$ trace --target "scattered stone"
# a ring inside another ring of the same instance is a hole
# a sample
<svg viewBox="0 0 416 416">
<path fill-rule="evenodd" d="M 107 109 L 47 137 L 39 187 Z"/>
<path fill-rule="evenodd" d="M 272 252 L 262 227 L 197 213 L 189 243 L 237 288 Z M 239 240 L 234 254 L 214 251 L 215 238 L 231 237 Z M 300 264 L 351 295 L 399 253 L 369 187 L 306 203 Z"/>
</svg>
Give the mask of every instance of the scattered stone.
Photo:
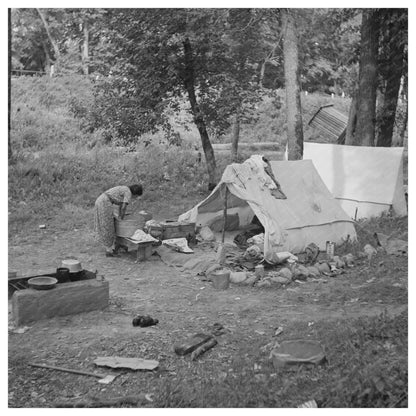
<svg viewBox="0 0 416 416">
<path fill-rule="evenodd" d="M 242 284 L 247 285 L 251 285 L 251 286 L 255 284 L 256 281 L 258 281 L 258 277 L 254 275 L 247 278 L 247 279 L 242 282 Z"/>
<path fill-rule="evenodd" d="M 263 280 L 257 283 L 257 287 L 270 287 L 271 285 L 270 279 L 266 279 L 264 280 Z"/>
<path fill-rule="evenodd" d="M 297 266 L 294 271 L 294 274 L 296 278 L 302 280 L 306 280 L 310 273 L 308 269 L 305 266 L 301 265 L 297 265 Z"/>
<path fill-rule="evenodd" d="M 319 276 L 320 274 L 320 272 L 318 268 L 314 266 L 310 266 L 309 265 L 308 270 L 310 274 L 311 275 L 315 277 Z"/>
<path fill-rule="evenodd" d="M 274 276 L 269 279 L 271 283 L 279 284 L 283 285 L 288 283 L 292 280 L 282 276 L 277 275 L 279 276 Z"/>
<path fill-rule="evenodd" d="M 236 284 L 238 284 L 244 282 L 247 278 L 247 273 L 243 271 L 244 272 L 231 272 L 230 275 L 230 282 Z"/>
<path fill-rule="evenodd" d="M 371 245 L 370 244 L 366 244 L 363 249 L 366 254 L 367 257 L 370 261 L 372 257 L 377 254 L 377 250 Z M 347 263 L 348 265 L 348 260 Z"/>
<path fill-rule="evenodd" d="M 346 265 L 345 261 L 344 261 L 340 259 L 338 259 L 335 264 L 336 264 L 336 268 L 341 269 L 341 268 L 345 268 L 346 266 Z"/>
<path fill-rule="evenodd" d="M 319 271 L 322 273 L 328 273 L 330 272 L 330 268 L 328 264 L 326 263 L 322 263 L 317 266 Z"/>
<path fill-rule="evenodd" d="M 290 269 L 286 268 L 283 268 L 279 270 L 278 274 L 283 277 L 289 280 L 291 280 L 293 276 L 293 274 Z"/>
</svg>

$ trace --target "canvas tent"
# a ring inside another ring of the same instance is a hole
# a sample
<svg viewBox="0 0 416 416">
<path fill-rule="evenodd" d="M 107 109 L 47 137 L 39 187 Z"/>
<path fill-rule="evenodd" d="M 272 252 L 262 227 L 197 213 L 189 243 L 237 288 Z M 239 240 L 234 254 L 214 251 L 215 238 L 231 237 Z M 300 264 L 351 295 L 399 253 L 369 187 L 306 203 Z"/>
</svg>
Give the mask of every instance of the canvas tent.
<svg viewBox="0 0 416 416">
<path fill-rule="evenodd" d="M 390 148 L 311 143 L 305 142 L 303 158 L 312 160 L 319 174 L 329 190 L 340 202 L 342 207 L 351 218 L 357 219 L 377 216 L 392 209 L 397 216 L 407 215 L 407 208 L 403 184 L 403 148 L 394 147 Z"/>
<path fill-rule="evenodd" d="M 270 161 L 272 171 L 287 199 L 276 199 L 268 188 L 264 170 L 251 162 L 257 156 L 253 156 L 242 164 L 232 164 L 226 167 L 220 182 L 208 197 L 187 212 L 181 215 L 178 220 L 196 222 L 199 226 L 209 225 L 223 215 L 224 199 L 227 190 L 227 212 L 229 216 L 238 214 L 240 228 L 249 225 L 255 214 L 265 229 L 265 235 L 264 254 L 267 261 L 274 263 L 276 259 L 274 254 L 278 252 L 289 251 L 295 254 L 302 252 L 312 242 L 318 245 L 321 250 L 325 249 L 328 240 L 340 243 L 349 237 L 352 241 L 356 238 L 356 234 L 353 222 L 343 210 L 327 189 L 318 174 L 311 161 Z"/>
</svg>

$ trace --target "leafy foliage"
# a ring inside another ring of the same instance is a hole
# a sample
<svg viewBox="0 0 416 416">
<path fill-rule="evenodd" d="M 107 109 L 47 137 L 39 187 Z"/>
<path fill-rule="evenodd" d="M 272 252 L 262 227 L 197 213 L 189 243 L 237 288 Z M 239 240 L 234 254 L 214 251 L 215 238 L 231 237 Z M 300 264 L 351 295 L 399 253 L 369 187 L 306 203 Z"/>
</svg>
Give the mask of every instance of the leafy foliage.
<svg viewBox="0 0 416 416">
<path fill-rule="evenodd" d="M 188 95 L 187 81 L 190 76 L 197 95 L 199 115 L 192 112 L 193 117 L 202 118 L 210 132 L 218 136 L 223 134 L 230 124 L 230 116 L 238 112 L 242 119 L 252 118 L 255 103 L 261 98 L 256 80 L 257 63 L 262 57 L 261 41 L 255 31 L 261 22 L 261 12 L 249 9 L 223 10 L 208 9 L 204 10 L 190 9 L 159 9 L 145 10 L 133 9 L 129 10 L 111 10 L 108 14 L 108 36 L 113 40 L 111 48 L 119 58 L 105 69 L 111 73 L 111 77 L 97 83 L 96 103 L 107 122 L 112 124 L 117 136 L 128 141 L 137 141 L 137 137 L 160 126 L 170 135 L 171 129 L 165 113 L 179 110 L 178 102 Z M 186 61 L 184 44 L 186 40 L 192 48 L 192 75 Z M 112 109 L 115 100 L 119 110 Z M 132 127 L 125 127 L 128 122 Z"/>
<path fill-rule="evenodd" d="M 305 9 L 303 13 L 303 25 L 302 23 L 300 50 L 302 66 L 302 77 L 305 89 L 311 91 L 317 90 L 339 94 L 343 91 L 351 95 L 354 80 L 355 65 L 358 61 L 358 56 L 360 37 L 360 11 L 356 9 Z"/>
</svg>

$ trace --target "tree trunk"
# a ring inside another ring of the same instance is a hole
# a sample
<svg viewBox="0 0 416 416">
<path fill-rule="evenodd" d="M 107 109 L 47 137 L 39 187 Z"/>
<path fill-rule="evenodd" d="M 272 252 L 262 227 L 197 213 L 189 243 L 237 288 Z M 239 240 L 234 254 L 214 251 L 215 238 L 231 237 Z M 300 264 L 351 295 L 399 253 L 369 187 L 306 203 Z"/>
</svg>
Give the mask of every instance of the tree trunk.
<svg viewBox="0 0 416 416">
<path fill-rule="evenodd" d="M 8 159 L 11 159 L 13 155 L 12 151 L 10 134 L 11 132 L 11 82 L 12 60 L 12 43 L 11 38 L 12 34 L 11 25 L 11 8 L 8 8 Z"/>
<path fill-rule="evenodd" d="M 408 121 L 408 100 L 406 96 L 405 109 L 405 113 L 403 121 L 403 123 L 400 129 L 398 146 L 400 146 L 400 147 L 404 145 L 404 138 L 407 127 Z"/>
<path fill-rule="evenodd" d="M 288 160 L 295 160 L 302 159 L 303 155 L 303 130 L 300 91 L 300 71 L 298 55 L 298 51 L 297 36 L 293 11 L 286 9 L 282 9 L 282 24 L 284 36 L 283 45 L 285 83 L 286 98 L 287 126 Z"/>
<path fill-rule="evenodd" d="M 236 162 L 238 158 L 238 148 L 240 129 L 240 120 L 238 112 L 234 117 L 233 119 L 232 128 L 232 136 L 231 151 L 231 155 L 233 162 Z"/>
<path fill-rule="evenodd" d="M 49 28 L 49 27 L 45 18 L 39 8 L 36 8 L 37 11 L 41 19 L 43 24 L 49 40 L 54 50 L 55 56 L 55 66 L 59 66 L 58 65 L 60 58 L 60 52 L 58 46 L 51 35 Z"/>
<path fill-rule="evenodd" d="M 89 32 L 88 21 L 86 17 L 83 22 L 83 31 L 84 37 L 83 37 L 82 58 L 82 64 L 84 75 L 88 75 L 89 73 Z"/>
<path fill-rule="evenodd" d="M 363 146 L 374 146 L 375 136 L 376 114 L 377 69 L 378 46 L 379 32 L 379 11 L 366 8 L 363 12 L 363 16 L 361 28 L 361 49 L 359 79 L 359 90 L 357 106 L 357 115 L 356 138 Z"/>
<path fill-rule="evenodd" d="M 51 60 L 48 48 L 45 42 L 42 42 L 42 46 L 44 51 L 45 57 L 44 71 L 48 74 L 50 74 L 51 64 Z"/>
<path fill-rule="evenodd" d="M 347 126 L 346 130 L 345 145 L 357 145 L 356 137 L 355 133 L 356 129 L 357 117 L 357 101 L 356 94 L 354 94 L 352 98 L 350 106 Z"/>
<path fill-rule="evenodd" d="M 404 43 L 400 41 L 400 35 L 401 27 L 400 23 L 396 20 L 389 35 L 388 54 L 388 63 L 383 70 L 386 83 L 383 106 L 380 112 L 379 127 L 377 143 L 377 147 L 391 147 L 398 100 L 401 82 L 404 66 Z"/>
<path fill-rule="evenodd" d="M 187 92 L 194 120 L 200 135 L 207 165 L 207 169 L 209 178 L 209 189 L 213 189 L 217 181 L 216 178 L 216 165 L 214 152 L 208 134 L 203 116 L 201 112 L 196 98 L 195 87 L 194 67 L 191 44 L 189 38 L 186 38 L 183 44 L 184 48 L 185 68 L 183 78 L 185 88 Z"/>
</svg>

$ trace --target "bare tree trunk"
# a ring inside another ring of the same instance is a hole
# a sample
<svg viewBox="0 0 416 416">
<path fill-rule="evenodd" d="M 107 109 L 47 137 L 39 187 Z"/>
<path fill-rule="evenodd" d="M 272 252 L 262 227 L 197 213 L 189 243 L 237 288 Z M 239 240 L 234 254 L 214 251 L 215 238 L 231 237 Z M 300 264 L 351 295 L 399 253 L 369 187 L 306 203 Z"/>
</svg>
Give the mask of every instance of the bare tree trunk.
<svg viewBox="0 0 416 416">
<path fill-rule="evenodd" d="M 189 99 L 194 120 L 200 135 L 203 148 L 206 160 L 209 179 L 209 190 L 216 186 L 216 166 L 215 157 L 212 145 L 209 138 L 204 119 L 198 104 L 195 91 L 195 86 L 194 69 L 191 44 L 189 38 L 186 38 L 183 44 L 184 46 L 185 68 L 183 79 L 185 88 L 188 94 Z"/>
<path fill-rule="evenodd" d="M 408 121 L 408 100 L 406 96 L 405 108 L 406 108 L 402 126 L 401 127 L 399 135 L 400 140 L 398 144 L 398 146 L 403 146 L 404 144 L 404 138 L 407 127 Z"/>
<path fill-rule="evenodd" d="M 354 94 L 352 98 L 350 106 L 347 126 L 346 130 L 345 145 L 356 145 L 360 143 L 357 143 L 355 134 L 357 118 L 357 103 L 356 94 Z"/>
<path fill-rule="evenodd" d="M 49 40 L 54 50 L 55 56 L 55 66 L 58 66 L 58 64 L 60 60 L 60 53 L 59 48 L 57 44 L 54 40 L 50 32 L 49 27 L 45 18 L 39 8 L 35 8 L 38 13 L 42 21 Z"/>
<path fill-rule="evenodd" d="M 300 71 L 298 55 L 297 33 L 293 13 L 290 9 L 282 9 L 282 24 L 284 37 L 283 44 L 285 82 L 286 99 L 287 125 L 288 160 L 295 160 L 302 159 L 303 155 L 303 130 L 300 91 Z"/>
<path fill-rule="evenodd" d="M 238 157 L 238 148 L 240 129 L 240 118 L 238 113 L 234 115 L 232 126 L 232 135 L 231 152 L 231 156 L 233 161 L 236 162 Z"/>
<path fill-rule="evenodd" d="M 398 100 L 405 59 L 404 50 L 404 44 L 401 40 L 400 32 L 403 30 L 402 25 L 396 16 L 396 20 L 393 20 L 389 34 L 389 42 L 387 46 L 387 55 L 388 65 L 383 65 L 383 75 L 386 81 L 383 105 L 379 115 L 377 147 L 391 147 Z M 394 17 L 395 11 L 388 13 Z"/>
<path fill-rule="evenodd" d="M 44 68 L 45 72 L 49 74 L 50 72 L 51 64 L 51 60 L 48 48 L 45 42 L 42 42 L 42 46 L 44 51 L 45 57 L 45 63 Z"/>
<path fill-rule="evenodd" d="M 82 52 L 82 63 L 84 75 L 88 75 L 89 73 L 89 31 L 88 22 L 87 18 L 84 18 L 83 25 L 83 35 L 84 33 Z"/>
<path fill-rule="evenodd" d="M 379 32 L 379 14 L 378 10 L 368 9 L 363 10 L 363 18 L 361 28 L 361 49 L 359 79 L 359 90 L 357 106 L 357 117 L 356 138 L 360 141 L 361 145 L 368 146 L 374 146 L 375 138 L 376 114 L 377 69 L 378 46 Z"/>
<path fill-rule="evenodd" d="M 12 34 L 11 25 L 11 8 L 8 8 L 8 159 L 11 159 L 13 155 L 12 151 L 10 133 L 11 135 L 11 82 L 12 60 L 12 40 L 11 38 Z"/>
</svg>

